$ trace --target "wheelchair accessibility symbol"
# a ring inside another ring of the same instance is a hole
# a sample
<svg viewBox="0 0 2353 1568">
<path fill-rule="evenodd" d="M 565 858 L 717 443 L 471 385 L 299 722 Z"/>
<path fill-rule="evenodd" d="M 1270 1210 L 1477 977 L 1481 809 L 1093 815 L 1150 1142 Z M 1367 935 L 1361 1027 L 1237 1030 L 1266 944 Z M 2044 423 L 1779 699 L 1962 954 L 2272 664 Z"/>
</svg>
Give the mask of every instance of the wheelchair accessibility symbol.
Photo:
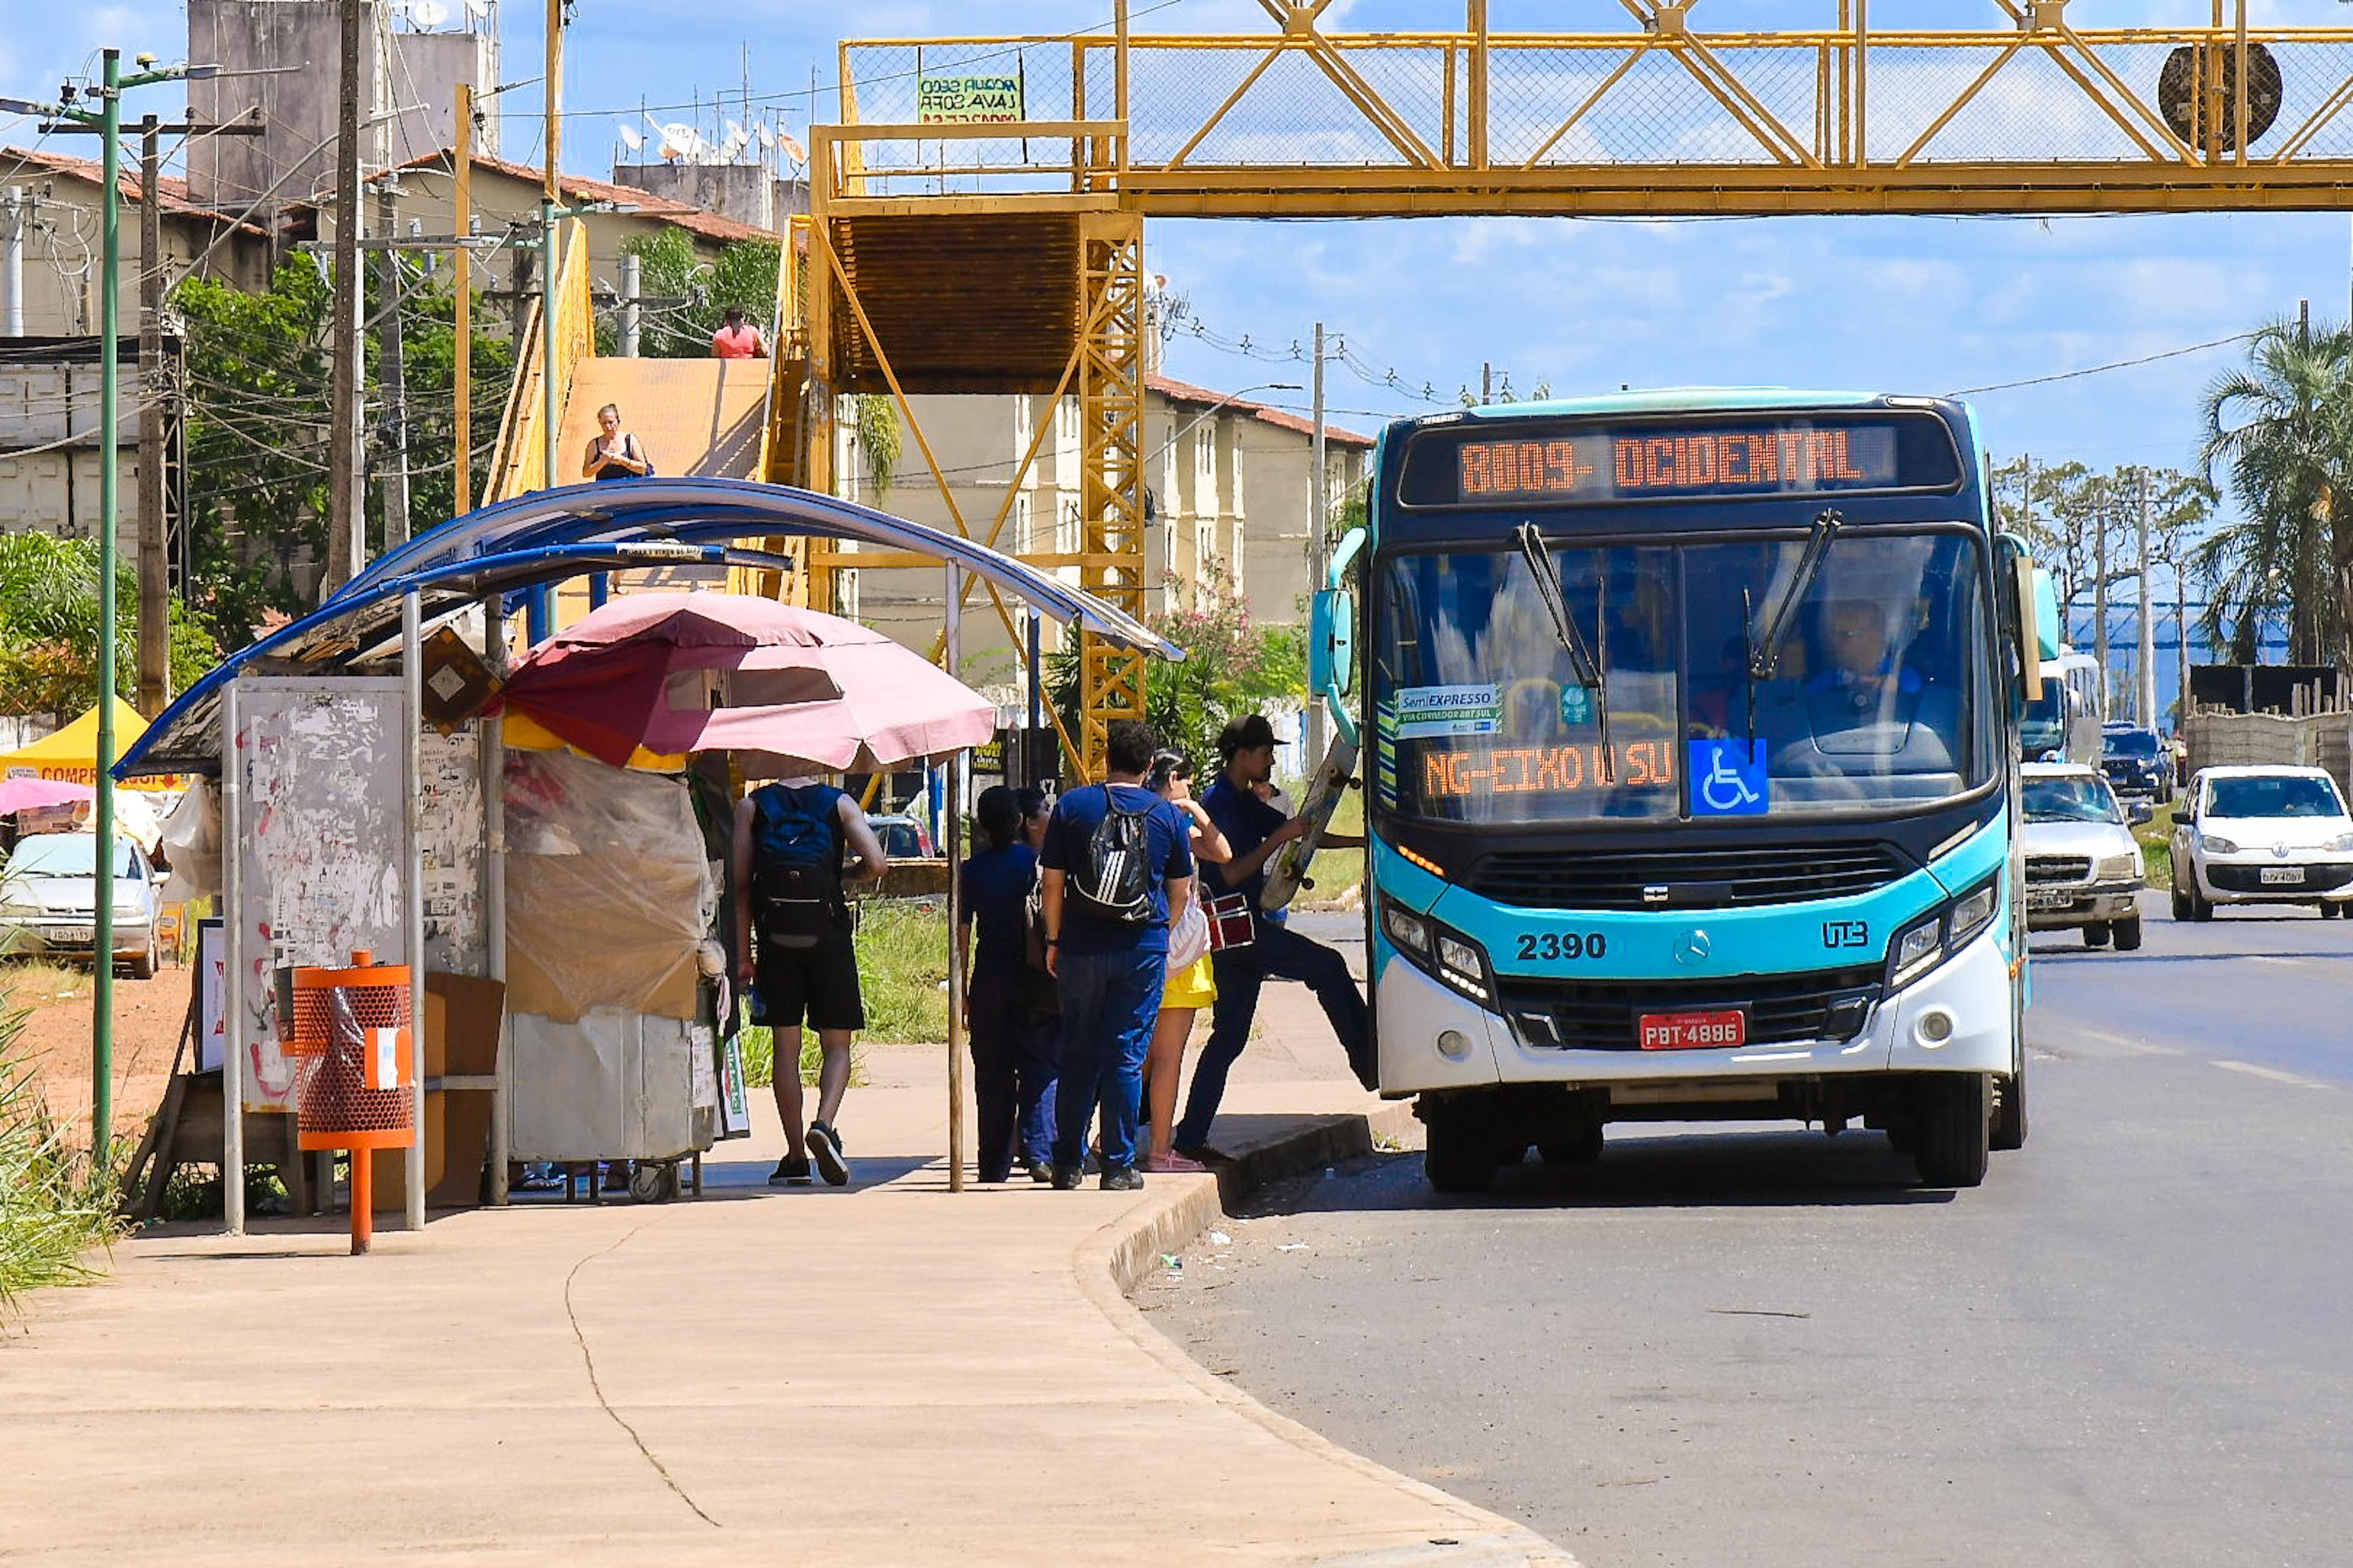
<svg viewBox="0 0 2353 1568">
<path fill-rule="evenodd" d="M 1689 775 L 1692 781 L 1692 809 L 1694 816 L 1764 815 L 1770 807 L 1767 742 L 1724 739 L 1704 739 L 1689 741 Z"/>
</svg>

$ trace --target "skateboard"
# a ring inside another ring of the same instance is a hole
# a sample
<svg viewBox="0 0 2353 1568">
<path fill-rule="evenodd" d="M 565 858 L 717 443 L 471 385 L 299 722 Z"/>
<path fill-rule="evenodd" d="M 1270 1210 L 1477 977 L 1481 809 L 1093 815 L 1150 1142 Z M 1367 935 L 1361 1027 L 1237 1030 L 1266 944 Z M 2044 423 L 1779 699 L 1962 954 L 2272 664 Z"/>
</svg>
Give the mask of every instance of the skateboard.
<svg viewBox="0 0 2353 1568">
<path fill-rule="evenodd" d="M 1271 913 L 1283 910 L 1306 882 L 1305 874 L 1340 800 L 1353 783 L 1358 756 L 1357 743 L 1335 737 L 1306 788 L 1298 816 L 1311 823 L 1306 833 L 1280 848 L 1269 867 L 1260 901 L 1261 910 Z"/>
</svg>

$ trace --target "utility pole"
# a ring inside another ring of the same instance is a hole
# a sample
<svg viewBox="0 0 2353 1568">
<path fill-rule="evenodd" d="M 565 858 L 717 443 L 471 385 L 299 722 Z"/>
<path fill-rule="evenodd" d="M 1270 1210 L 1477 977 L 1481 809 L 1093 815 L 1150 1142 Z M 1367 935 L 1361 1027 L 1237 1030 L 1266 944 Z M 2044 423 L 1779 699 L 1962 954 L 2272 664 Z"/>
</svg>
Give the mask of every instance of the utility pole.
<svg viewBox="0 0 2353 1568">
<path fill-rule="evenodd" d="M 2116 497 L 2104 487 L 2095 507 L 2096 521 L 2094 577 L 2094 622 L 2093 634 L 2099 690 L 2104 714 L 2113 700 L 2110 680 L 2108 637 L 2109 534 L 2110 511 Z"/>
<path fill-rule="evenodd" d="M 25 336 L 23 264 L 26 233 L 38 209 L 39 198 L 31 192 L 13 186 L 0 190 L 0 335 L 15 338 Z"/>
<path fill-rule="evenodd" d="M 1324 589 L 1329 505 L 1324 390 L 1325 328 L 1319 321 L 1313 331 L 1314 357 L 1312 380 L 1313 425 L 1308 528 L 1308 589 L 1311 596 Z M 1327 741 L 1323 694 L 1310 691 L 1305 707 L 1305 766 L 1312 771 L 1321 767 Z"/>
<path fill-rule="evenodd" d="M 362 29 L 365 0 L 341 0 L 336 190 L 337 230 L 333 247 L 332 363 L 328 452 L 330 495 L 326 568 L 320 593 L 322 600 L 357 574 L 364 560 L 364 461 L 360 449 L 359 406 L 363 387 L 359 244 L 363 221 L 360 164 Z"/>
<path fill-rule="evenodd" d="M 454 261 L 454 380 L 455 462 L 453 514 L 461 516 L 472 510 L 470 489 L 470 422 L 471 407 L 470 363 L 471 264 L 469 247 L 459 246 Z M 459 236 L 471 236 L 475 226 L 471 204 L 471 174 L 473 134 L 473 95 L 470 84 L 462 80 L 455 83 L 455 188 L 453 228 Z"/>
<path fill-rule="evenodd" d="M 2154 630 L 2151 620 L 2152 595 L 2149 574 L 2149 476 L 2145 468 L 2137 471 L 2138 496 L 2137 519 L 2137 615 L 2138 638 L 2136 690 L 2136 721 L 2141 728 L 2155 729 L 2157 710 Z"/>
<path fill-rule="evenodd" d="M 402 319 L 403 266 L 400 251 L 388 244 L 380 253 L 383 311 L 381 382 L 384 389 L 384 410 L 391 457 L 385 471 L 383 501 L 384 549 L 387 553 L 406 543 L 410 536 L 407 416 L 405 390 L 405 348 Z M 377 182 L 378 227 L 388 239 L 398 237 L 397 181 L 388 174 Z"/>
<path fill-rule="evenodd" d="M 641 258 L 632 253 L 622 255 L 619 259 L 619 295 L 621 303 L 618 336 L 619 356 L 628 359 L 640 356 L 641 309 Z"/>
<path fill-rule="evenodd" d="M 123 90 L 155 83 L 218 75 L 216 65 L 143 69 L 127 79 L 121 74 L 121 50 L 104 48 L 96 110 L 75 107 L 76 89 L 67 87 L 55 105 L 0 97 L 0 110 L 46 116 L 61 124 L 43 128 L 95 132 L 101 139 L 100 369 L 100 450 L 98 720 L 94 762 L 96 776 L 93 950 L 99 956 L 92 973 L 92 1160 L 111 1170 L 113 993 L 112 982 L 115 825 L 114 795 L 116 671 L 116 578 L 118 555 L 120 373 L 119 362 L 121 100 Z"/>
<path fill-rule="evenodd" d="M 1482 362 L 1481 394 L 1480 401 L 1482 406 L 1493 402 L 1493 367 L 1491 362 Z"/>
<path fill-rule="evenodd" d="M 2179 734 L 2186 724 L 2190 713 L 2191 679 L 2190 673 L 2190 645 L 2186 618 L 2186 589 L 2183 560 L 2177 542 L 2177 552 L 2172 560 L 2176 583 L 2176 600 L 2178 654 L 2178 690 L 2175 729 Z"/>
<path fill-rule="evenodd" d="M 545 16 L 544 168 L 540 216 L 541 332 L 543 397 L 543 488 L 553 489 L 559 485 L 559 358 L 554 321 L 559 247 L 557 213 L 562 202 L 560 181 L 563 0 L 547 0 Z M 553 590 L 543 584 L 529 590 L 526 606 L 526 636 L 534 646 L 553 632 Z"/>
<path fill-rule="evenodd" d="M 142 118 L 141 243 L 139 365 L 141 396 L 136 534 L 137 593 L 137 709 L 149 719 L 158 716 L 168 700 L 168 592 L 164 506 L 162 372 L 163 258 L 160 216 L 160 121 L 152 113 Z"/>
</svg>

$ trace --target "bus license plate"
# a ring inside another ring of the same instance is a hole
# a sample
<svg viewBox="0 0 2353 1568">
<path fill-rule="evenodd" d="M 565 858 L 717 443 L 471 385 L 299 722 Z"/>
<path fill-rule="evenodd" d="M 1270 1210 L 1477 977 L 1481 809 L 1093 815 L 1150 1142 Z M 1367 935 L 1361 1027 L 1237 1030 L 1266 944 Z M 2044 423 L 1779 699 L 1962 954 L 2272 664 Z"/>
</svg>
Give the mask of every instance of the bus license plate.
<svg viewBox="0 0 2353 1568">
<path fill-rule="evenodd" d="M 2301 885 L 2306 879 L 2305 868 L 2299 866 L 2261 868 L 2259 880 L 2262 885 Z"/>
<path fill-rule="evenodd" d="M 1651 1050 L 1734 1047 L 1746 1044 L 1746 1014 L 1739 1009 L 1719 1011 L 1640 1015 L 1638 1035 L 1641 1049 Z"/>
</svg>

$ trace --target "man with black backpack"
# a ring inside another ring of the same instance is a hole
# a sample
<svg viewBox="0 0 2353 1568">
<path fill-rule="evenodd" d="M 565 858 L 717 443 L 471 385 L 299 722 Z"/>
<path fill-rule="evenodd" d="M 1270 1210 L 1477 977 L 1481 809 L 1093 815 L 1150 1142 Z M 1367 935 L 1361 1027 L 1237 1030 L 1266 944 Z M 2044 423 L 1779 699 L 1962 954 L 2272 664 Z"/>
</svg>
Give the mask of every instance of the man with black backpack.
<svg viewBox="0 0 2353 1568">
<path fill-rule="evenodd" d="M 1055 807 L 1041 856 L 1041 902 L 1061 1007 L 1052 1185 L 1063 1191 L 1080 1186 L 1089 1119 L 1101 1107 L 1102 1188 L 1113 1191 L 1140 1189 L 1144 1182 L 1134 1167 L 1142 1074 L 1163 992 L 1169 930 L 1193 895 L 1194 865 L 1187 817 L 1142 784 L 1158 743 L 1150 726 L 1131 719 L 1108 725 L 1106 783 L 1064 793 Z"/>
<path fill-rule="evenodd" d="M 852 1070 L 852 1035 L 865 1024 L 851 922 L 843 889 L 846 880 L 872 881 L 884 875 L 888 858 L 855 798 L 814 780 L 797 779 L 765 785 L 738 803 L 731 858 L 740 983 L 754 991 L 773 1038 L 773 1090 L 788 1146 L 770 1183 L 807 1184 L 812 1163 L 828 1185 L 847 1185 L 850 1172 L 834 1123 Z M 803 1131 L 799 1069 L 803 1017 L 818 1032 L 821 1053 L 818 1114 Z M 844 844 L 858 856 L 854 876 L 843 871 Z"/>
</svg>

